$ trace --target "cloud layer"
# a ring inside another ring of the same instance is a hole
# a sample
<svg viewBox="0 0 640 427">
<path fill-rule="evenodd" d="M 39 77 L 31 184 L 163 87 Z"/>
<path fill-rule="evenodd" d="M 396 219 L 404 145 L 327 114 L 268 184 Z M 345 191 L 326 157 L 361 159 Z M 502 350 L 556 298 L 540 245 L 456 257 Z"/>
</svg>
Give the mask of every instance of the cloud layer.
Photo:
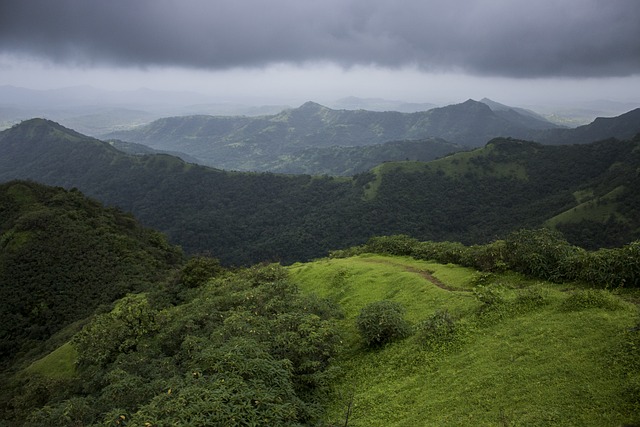
<svg viewBox="0 0 640 427">
<path fill-rule="evenodd" d="M 21 0 L 0 2 L 0 52 L 22 54 L 49 59 L 53 62 L 83 66 L 108 65 L 131 67 L 170 66 L 223 70 L 238 67 L 260 67 L 280 63 L 301 64 L 317 61 L 326 61 L 344 66 L 371 65 L 394 68 L 413 66 L 429 71 L 455 71 L 478 75 L 516 77 L 597 77 L 626 76 L 640 73 L 640 2 L 636 0 L 490 0 L 486 1 L 464 0 L 216 0 Z"/>
</svg>

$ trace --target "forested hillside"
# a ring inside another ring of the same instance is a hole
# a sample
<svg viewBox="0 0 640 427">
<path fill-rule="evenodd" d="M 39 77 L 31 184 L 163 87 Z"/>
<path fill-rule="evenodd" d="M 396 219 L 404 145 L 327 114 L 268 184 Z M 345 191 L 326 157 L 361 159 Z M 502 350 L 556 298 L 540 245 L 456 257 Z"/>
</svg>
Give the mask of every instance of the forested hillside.
<svg viewBox="0 0 640 427">
<path fill-rule="evenodd" d="M 613 137 L 620 139 L 630 139 L 640 132 L 640 107 L 616 117 L 602 117 L 596 118 L 591 124 L 580 126 L 574 129 L 551 129 L 538 132 L 531 136 L 538 142 L 550 144 L 576 144 L 595 141 Z"/>
<path fill-rule="evenodd" d="M 290 426 L 521 425 L 620 425 L 639 421 L 640 358 L 636 350 L 640 342 L 640 327 L 636 304 L 640 282 L 640 241 L 615 249 L 590 252 L 570 245 L 557 233 L 544 229 L 519 231 L 486 245 L 465 246 L 456 242 L 423 242 L 404 236 L 374 237 L 363 245 L 331 253 L 331 257 L 286 267 L 265 263 L 244 269 L 224 270 L 212 259 L 192 258 L 181 270 L 145 293 L 129 294 L 92 316 L 81 330 L 70 335 L 49 353 L 4 379 L 0 395 L 0 421 L 17 426 L 73 425 L 78 426 L 122 425 L 163 427 L 172 425 L 233 426 Z"/>
<path fill-rule="evenodd" d="M 368 171 L 375 166 L 384 162 L 409 160 L 416 161 L 429 161 L 464 149 L 460 146 L 435 137 L 430 139 L 418 140 L 392 141 L 381 144 L 352 147 L 337 146 L 322 148 L 310 147 L 291 155 L 282 157 L 266 168 L 270 171 L 278 173 L 299 174 L 324 174 L 336 176 L 351 176 Z"/>
<path fill-rule="evenodd" d="M 133 213 L 145 224 L 167 233 L 171 242 L 181 245 L 187 253 L 209 252 L 226 263 L 245 264 L 266 260 L 279 260 L 286 263 L 324 255 L 328 250 L 362 243 L 371 236 L 402 233 L 426 240 L 453 240 L 468 243 L 486 242 L 519 228 L 540 226 L 546 222 L 566 232 L 571 242 L 594 248 L 628 243 L 638 237 L 638 193 L 639 141 L 610 140 L 573 146 L 548 146 L 509 139 L 496 140 L 477 150 L 455 154 L 433 162 L 407 162 L 387 163 L 352 178 L 342 178 L 227 172 L 190 164 L 168 155 L 131 156 L 119 152 L 106 143 L 86 137 L 45 120 L 32 120 L 0 133 L 0 180 L 31 179 L 68 188 L 76 187 L 90 196 Z"/>
<path fill-rule="evenodd" d="M 531 135 L 531 131 L 543 128 L 556 128 L 554 124 L 510 110 L 508 114 L 492 111 L 485 103 L 469 100 L 463 103 L 414 113 L 403 113 L 391 111 L 379 112 L 360 110 L 333 110 L 312 102 L 307 102 L 298 108 L 286 110 L 276 115 L 252 118 L 246 117 L 219 117 L 205 116 L 173 117 L 158 120 L 134 130 L 112 133 L 104 136 L 144 144 L 157 149 L 182 151 L 197 158 L 203 164 L 223 169 L 253 171 L 271 171 L 297 167 L 296 161 L 306 160 L 299 157 L 304 149 L 326 149 L 333 146 L 352 147 L 381 144 L 389 141 L 440 138 L 458 146 L 477 147 L 483 145 L 492 138 L 500 136 L 524 137 Z M 315 170 L 313 159 L 303 164 L 304 170 L 314 174 L 322 173 L 322 166 Z"/>
<path fill-rule="evenodd" d="M 162 234 L 141 227 L 132 216 L 114 208 L 106 208 L 97 202 L 86 198 L 78 191 L 47 187 L 33 182 L 13 181 L 0 185 L 0 317 L 0 368 L 5 368 L 14 356 L 38 351 L 40 344 L 58 331 L 72 323 L 89 315 L 100 305 L 107 304 L 129 292 L 151 289 L 160 278 L 182 261 L 182 254 L 178 249 L 170 246 Z"/>
</svg>

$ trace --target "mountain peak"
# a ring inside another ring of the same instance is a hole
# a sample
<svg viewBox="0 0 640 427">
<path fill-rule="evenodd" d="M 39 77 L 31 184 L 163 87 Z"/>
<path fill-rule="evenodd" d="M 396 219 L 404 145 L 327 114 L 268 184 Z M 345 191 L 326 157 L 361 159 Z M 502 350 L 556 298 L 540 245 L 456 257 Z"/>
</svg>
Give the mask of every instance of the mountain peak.
<svg viewBox="0 0 640 427">
<path fill-rule="evenodd" d="M 58 123 L 48 119 L 42 118 L 34 118 L 25 120 L 20 123 L 13 126 L 4 132 L 15 135 L 19 134 L 25 137 L 33 138 L 36 137 L 40 138 L 47 135 L 54 133 L 58 135 L 64 135 L 68 138 L 86 138 L 85 136 L 71 129 L 66 128 Z"/>
<path fill-rule="evenodd" d="M 324 110 L 328 109 L 328 108 L 322 105 L 312 101 L 307 101 L 298 108 L 300 110 L 315 111 Z"/>
<path fill-rule="evenodd" d="M 488 105 L 473 99 L 469 99 L 464 102 L 459 104 L 452 105 L 454 106 L 468 108 L 472 108 L 478 110 L 491 110 Z"/>
<path fill-rule="evenodd" d="M 38 144 L 42 143 L 63 142 L 83 142 L 84 144 L 101 145 L 108 146 L 110 150 L 116 150 L 106 143 L 80 133 L 72 129 L 67 128 L 60 124 L 51 120 L 42 118 L 33 118 L 23 121 L 0 133 L 0 140 L 20 141 L 20 143 L 34 143 Z"/>
</svg>

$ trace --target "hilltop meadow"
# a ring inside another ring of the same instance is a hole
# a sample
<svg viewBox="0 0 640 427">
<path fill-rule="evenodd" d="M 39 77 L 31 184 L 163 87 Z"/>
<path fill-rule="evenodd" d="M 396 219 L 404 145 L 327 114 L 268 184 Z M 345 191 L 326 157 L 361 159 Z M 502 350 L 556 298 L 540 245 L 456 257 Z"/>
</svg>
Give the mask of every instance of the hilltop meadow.
<svg viewBox="0 0 640 427">
<path fill-rule="evenodd" d="M 31 354 L 19 359 L 3 374 L 6 387 L 0 396 L 5 422 L 15 425 L 153 426 L 188 425 L 285 425 L 347 426 L 478 425 L 503 426 L 538 425 L 615 426 L 640 421 L 640 321 L 637 304 L 640 299 L 640 241 L 614 249 L 589 251 L 570 245 L 558 233 L 544 229 L 515 231 L 507 239 L 476 247 L 453 242 L 424 242 L 402 235 L 372 238 L 364 245 L 333 252 L 328 257 L 285 267 L 278 264 L 262 264 L 240 269 L 224 269 L 215 258 L 193 257 L 142 293 L 129 294 L 49 339 L 39 356 Z"/>
</svg>

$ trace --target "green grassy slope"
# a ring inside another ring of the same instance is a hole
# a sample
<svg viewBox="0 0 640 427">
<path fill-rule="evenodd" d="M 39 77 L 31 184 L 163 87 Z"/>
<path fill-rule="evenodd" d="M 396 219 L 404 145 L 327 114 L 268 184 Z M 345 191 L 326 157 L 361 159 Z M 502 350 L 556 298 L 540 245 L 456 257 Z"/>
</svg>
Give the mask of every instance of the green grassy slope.
<svg viewBox="0 0 640 427">
<path fill-rule="evenodd" d="M 344 335 L 342 356 L 337 363 L 343 371 L 333 389 L 327 421 L 335 425 L 345 425 L 346 411 L 350 405 L 349 426 L 501 426 L 536 425 L 615 426 L 634 421 L 637 416 L 627 399 L 628 385 L 617 359 L 625 333 L 636 321 L 637 309 L 609 292 L 586 292 L 558 285 L 530 281 L 512 274 L 488 276 L 451 265 L 441 265 L 404 258 L 366 255 L 344 259 L 322 260 L 290 267 L 291 274 L 304 290 L 328 297 L 339 303 L 345 313 L 341 326 Z M 355 318 L 365 304 L 383 299 L 399 302 L 406 308 L 406 318 L 415 325 L 432 315 L 436 310 L 447 309 L 456 319 L 456 339 L 434 347 L 424 346 L 415 335 L 377 350 L 365 350 L 355 327 Z M 479 283 L 488 284 L 503 296 L 504 301 L 488 309 L 470 290 Z M 587 296 L 586 300 L 600 301 L 590 308 L 587 303 L 578 304 L 574 295 Z"/>
</svg>

